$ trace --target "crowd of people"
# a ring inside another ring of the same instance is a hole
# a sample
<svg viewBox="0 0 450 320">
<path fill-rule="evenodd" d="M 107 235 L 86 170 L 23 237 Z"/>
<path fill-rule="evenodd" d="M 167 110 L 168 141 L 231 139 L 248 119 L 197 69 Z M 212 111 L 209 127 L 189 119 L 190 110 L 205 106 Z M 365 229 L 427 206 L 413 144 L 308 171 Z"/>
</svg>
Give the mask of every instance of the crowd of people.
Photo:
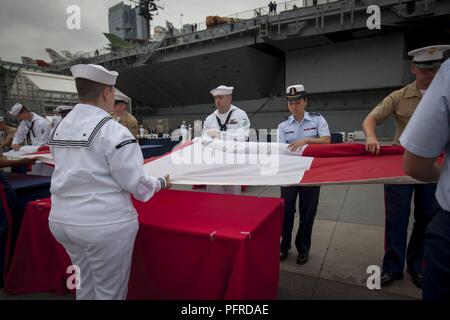
<svg viewBox="0 0 450 320">
<path fill-rule="evenodd" d="M 10 145 L 16 151 L 25 143 L 36 146 L 49 145 L 55 164 L 51 185 L 52 205 L 49 221 L 51 232 L 67 251 L 74 264 L 83 268 L 81 289 L 77 290 L 77 299 L 122 299 L 126 297 L 132 250 L 138 228 L 137 215 L 129 199 L 131 193 L 139 201 L 148 201 L 156 192 L 171 187 L 171 178 L 162 171 L 159 178 L 150 176 L 143 171 L 143 158 L 136 139 L 145 135 L 145 129 L 128 111 L 125 97 L 115 93 L 114 87 L 118 73 L 96 65 L 77 65 L 70 68 L 75 79 L 80 103 L 72 108 L 60 108 L 61 117 L 52 129 L 48 121 L 17 102 L 9 113 L 21 121 L 17 130 L 7 126 L 0 117 L 0 130 L 3 134 L 2 146 Z M 442 167 L 436 164 L 437 157 L 447 150 L 449 135 L 449 101 L 450 61 L 446 61 L 450 46 L 438 45 L 412 50 L 408 55 L 412 57 L 411 70 L 415 80 L 403 88 L 392 92 L 368 114 L 362 125 L 366 138 L 366 150 L 376 156 L 382 148 L 376 134 L 376 127 L 390 117 L 395 117 L 396 129 L 392 145 L 402 145 L 406 150 L 404 161 L 405 172 L 426 184 L 385 185 L 386 236 L 381 285 L 386 286 L 402 278 L 405 264 L 414 284 L 423 290 L 424 299 L 450 298 L 450 194 L 448 186 L 449 160 L 447 156 Z M 291 251 L 295 212 L 299 213 L 300 221 L 294 242 L 297 253 L 296 264 L 303 265 L 308 262 L 313 228 L 320 196 L 320 186 L 281 186 L 280 191 L 285 204 L 280 246 L 280 261 L 285 261 Z M 287 144 L 292 152 L 310 144 L 331 144 L 331 136 L 328 123 L 322 114 L 308 111 L 308 95 L 304 84 L 294 84 L 286 88 L 287 110 L 291 115 L 278 125 L 278 142 Z M 203 136 L 211 139 L 247 141 L 251 124 L 246 112 L 233 104 L 233 87 L 222 85 L 210 91 L 217 109 L 206 118 L 203 124 Z M 237 195 L 241 192 L 241 186 L 208 186 L 208 192 Z M 413 230 L 408 243 L 407 235 L 412 197 L 415 205 Z M 182 134 L 192 135 L 192 127 L 183 122 L 180 127 Z M 9 161 L 0 165 L 12 165 Z"/>
</svg>

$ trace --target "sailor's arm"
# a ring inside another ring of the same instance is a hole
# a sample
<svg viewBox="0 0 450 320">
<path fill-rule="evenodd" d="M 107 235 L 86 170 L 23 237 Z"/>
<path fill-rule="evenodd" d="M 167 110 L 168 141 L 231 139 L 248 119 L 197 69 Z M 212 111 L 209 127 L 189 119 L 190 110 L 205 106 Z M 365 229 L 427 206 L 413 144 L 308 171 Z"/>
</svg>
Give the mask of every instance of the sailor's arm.
<svg viewBox="0 0 450 320">
<path fill-rule="evenodd" d="M 136 140 L 130 133 L 123 130 L 119 137 L 115 133 L 115 137 L 102 136 L 102 142 L 105 147 L 105 152 L 110 168 L 111 175 L 123 189 L 133 194 L 135 198 L 141 201 L 148 201 L 154 194 L 162 189 L 170 187 L 170 183 L 166 179 L 161 177 L 157 178 L 146 174 L 143 169 L 143 157 L 139 146 Z"/>
<path fill-rule="evenodd" d="M 367 151 L 373 154 L 379 154 L 380 150 L 380 144 L 376 136 L 376 131 L 377 123 L 375 118 L 369 114 L 366 118 L 363 123 L 363 130 L 366 136 L 366 151 Z"/>
<path fill-rule="evenodd" d="M 366 136 L 366 150 L 373 154 L 379 154 L 380 150 L 380 144 L 377 138 L 376 133 L 376 127 L 384 122 L 395 110 L 395 106 L 398 102 L 399 96 L 399 92 L 395 91 L 388 96 L 379 104 L 374 108 L 366 118 L 362 124 L 364 132 Z"/>
<path fill-rule="evenodd" d="M 26 125 L 25 121 L 21 121 L 21 123 L 20 123 L 17 131 L 13 139 L 12 146 L 12 147 L 15 151 L 19 150 L 21 146 L 19 145 L 25 140 L 28 129 Z"/>
</svg>

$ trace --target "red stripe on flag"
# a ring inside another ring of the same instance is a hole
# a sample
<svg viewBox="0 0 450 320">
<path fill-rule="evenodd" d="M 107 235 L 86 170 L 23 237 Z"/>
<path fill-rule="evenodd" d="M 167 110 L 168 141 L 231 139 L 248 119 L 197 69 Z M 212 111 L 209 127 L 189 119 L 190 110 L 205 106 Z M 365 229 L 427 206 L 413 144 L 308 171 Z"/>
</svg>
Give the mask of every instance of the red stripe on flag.
<svg viewBox="0 0 450 320">
<path fill-rule="evenodd" d="M 365 144 L 311 144 L 306 147 L 302 155 L 303 156 L 318 158 L 338 157 L 359 156 L 370 156 L 371 154 L 365 150 Z M 404 148 L 400 146 L 382 146 L 380 150 L 380 156 L 389 155 L 402 155 L 404 152 Z"/>
<path fill-rule="evenodd" d="M 342 183 L 367 180 L 392 178 L 405 176 L 402 166 L 402 154 L 393 155 L 377 156 L 332 157 L 330 158 L 315 158 L 312 163 L 310 170 L 306 171 L 300 184 L 329 183 Z"/>
</svg>

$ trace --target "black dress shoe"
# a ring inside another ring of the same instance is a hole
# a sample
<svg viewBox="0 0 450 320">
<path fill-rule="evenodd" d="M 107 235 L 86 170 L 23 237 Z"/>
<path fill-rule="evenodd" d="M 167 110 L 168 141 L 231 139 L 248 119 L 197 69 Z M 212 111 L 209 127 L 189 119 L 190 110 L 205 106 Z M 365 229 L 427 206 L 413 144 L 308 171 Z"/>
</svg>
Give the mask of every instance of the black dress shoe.
<svg viewBox="0 0 450 320">
<path fill-rule="evenodd" d="M 382 286 L 386 286 L 392 283 L 397 280 L 399 280 L 403 278 L 403 274 L 402 273 L 398 273 L 382 272 L 380 279 L 381 285 Z"/>
<path fill-rule="evenodd" d="M 296 263 L 299 265 L 303 265 L 307 263 L 309 258 L 309 255 L 307 254 L 302 253 L 297 256 Z"/>
<path fill-rule="evenodd" d="M 412 281 L 417 288 L 422 289 L 423 285 L 424 279 L 423 273 L 419 272 L 414 272 L 410 269 L 408 268 L 407 270 L 410 275 L 411 275 L 412 279 Z"/>
<path fill-rule="evenodd" d="M 280 252 L 280 261 L 283 261 L 287 259 L 288 255 L 288 250 L 283 250 L 281 251 Z"/>
</svg>

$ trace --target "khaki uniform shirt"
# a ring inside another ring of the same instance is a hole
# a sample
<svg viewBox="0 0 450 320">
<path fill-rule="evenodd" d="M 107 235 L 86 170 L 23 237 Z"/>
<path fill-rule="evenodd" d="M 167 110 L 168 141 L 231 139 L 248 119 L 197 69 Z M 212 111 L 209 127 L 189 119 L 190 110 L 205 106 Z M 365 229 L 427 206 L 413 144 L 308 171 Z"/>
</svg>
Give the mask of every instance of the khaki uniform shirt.
<svg viewBox="0 0 450 320">
<path fill-rule="evenodd" d="M 12 143 L 14 137 L 17 131 L 17 129 L 13 127 L 7 126 L 5 127 L 7 127 L 5 131 L 3 131 L 3 143 L 7 141 L 8 140 L 10 140 L 9 145 L 4 145 L 10 147 Z"/>
<path fill-rule="evenodd" d="M 375 107 L 369 115 L 373 117 L 377 122 L 377 124 L 382 124 L 392 113 L 395 117 L 396 127 L 393 143 L 393 145 L 400 145 L 399 139 L 407 125 L 422 97 L 421 91 L 416 86 L 416 80 L 414 82 L 398 90 L 393 92 L 389 95 L 379 104 Z"/>
<path fill-rule="evenodd" d="M 118 122 L 127 128 L 128 128 L 134 137 L 138 137 L 139 135 L 139 129 L 138 122 L 135 117 L 126 111 L 125 112 L 124 114 L 120 119 L 116 116 L 113 117 L 117 120 L 118 120 Z"/>
</svg>

